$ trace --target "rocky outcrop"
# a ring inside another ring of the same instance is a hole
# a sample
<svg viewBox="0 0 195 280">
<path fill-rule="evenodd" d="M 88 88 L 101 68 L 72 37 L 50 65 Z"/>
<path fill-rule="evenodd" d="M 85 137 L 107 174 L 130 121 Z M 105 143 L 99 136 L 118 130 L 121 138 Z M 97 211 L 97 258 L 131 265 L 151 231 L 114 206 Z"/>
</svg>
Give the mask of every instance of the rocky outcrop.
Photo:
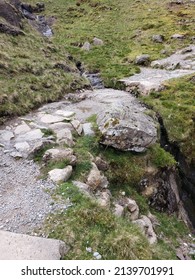
<svg viewBox="0 0 195 280">
<path fill-rule="evenodd" d="M 156 142 L 157 138 L 157 129 L 155 124 L 152 118 L 143 113 L 140 109 L 141 105 L 138 104 L 134 107 L 127 103 L 120 101 L 122 102 L 114 102 L 105 110 L 99 113 L 98 112 L 97 122 L 100 131 L 102 135 L 101 143 L 107 146 L 111 146 L 120 150 L 124 151 L 128 151 L 143 152 L 149 147 Z"/>
</svg>

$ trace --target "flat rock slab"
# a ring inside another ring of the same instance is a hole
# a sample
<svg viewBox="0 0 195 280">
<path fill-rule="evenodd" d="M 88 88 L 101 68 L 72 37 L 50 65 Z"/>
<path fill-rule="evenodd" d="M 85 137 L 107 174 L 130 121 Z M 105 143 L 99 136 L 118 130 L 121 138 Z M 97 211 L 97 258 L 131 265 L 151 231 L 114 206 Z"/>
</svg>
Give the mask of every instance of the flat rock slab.
<svg viewBox="0 0 195 280">
<path fill-rule="evenodd" d="M 60 122 L 64 121 L 65 117 L 63 116 L 58 116 L 49 114 L 45 114 L 44 116 L 43 114 L 40 120 L 42 123 L 49 124 Z"/>
<path fill-rule="evenodd" d="M 64 257 L 64 255 L 68 252 L 68 248 L 65 243 L 59 240 L 49 239 L 44 238 L 36 237 L 4 231 L 0 231 L 0 249 L 1 253 L 0 256 L 0 260 L 59 260 Z"/>
<path fill-rule="evenodd" d="M 121 79 L 120 82 L 124 83 L 125 87 L 126 85 L 126 90 L 130 92 L 136 92 L 142 95 L 147 95 L 151 93 L 153 91 L 158 91 L 163 89 L 164 87 L 164 83 L 169 80 L 174 78 L 178 78 L 195 73 L 195 70 L 178 69 L 173 71 L 169 70 L 162 69 L 146 68 L 141 68 L 141 72 L 139 74 L 135 74 L 135 75 L 128 78 Z"/>
</svg>

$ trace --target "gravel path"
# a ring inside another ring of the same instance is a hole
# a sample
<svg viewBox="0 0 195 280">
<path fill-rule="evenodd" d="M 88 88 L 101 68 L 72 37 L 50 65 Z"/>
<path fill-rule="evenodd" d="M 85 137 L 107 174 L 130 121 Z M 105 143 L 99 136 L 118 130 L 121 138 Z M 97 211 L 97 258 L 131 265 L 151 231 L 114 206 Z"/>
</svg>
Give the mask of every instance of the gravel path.
<svg viewBox="0 0 195 280">
<path fill-rule="evenodd" d="M 17 160 L 11 157 L 8 153 L 4 153 L 3 149 L 0 148 L 0 222 L 0 229 L 20 233 L 31 233 L 36 228 L 40 227 L 48 214 L 57 210 L 62 209 L 60 210 L 66 209 L 67 206 L 53 201 L 50 194 L 46 190 L 51 190 L 55 189 L 55 185 L 50 180 L 40 180 L 37 178 L 39 174 L 39 166 L 30 160 L 22 159 Z"/>
</svg>

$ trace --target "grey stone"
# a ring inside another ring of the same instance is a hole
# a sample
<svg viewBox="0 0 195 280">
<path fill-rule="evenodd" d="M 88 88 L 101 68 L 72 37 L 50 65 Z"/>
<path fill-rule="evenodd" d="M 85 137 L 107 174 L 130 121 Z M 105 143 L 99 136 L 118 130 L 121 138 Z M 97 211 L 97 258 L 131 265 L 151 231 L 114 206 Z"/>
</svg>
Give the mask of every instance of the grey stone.
<svg viewBox="0 0 195 280">
<path fill-rule="evenodd" d="M 70 130 L 65 128 L 66 129 L 64 129 L 57 131 L 56 135 L 57 137 L 57 142 L 63 144 L 61 143 L 68 145 L 70 147 L 72 147 L 74 144 L 72 134 Z"/>
<path fill-rule="evenodd" d="M 82 47 L 81 49 L 85 51 L 90 51 L 91 47 L 91 44 L 89 42 L 85 42 Z"/>
<path fill-rule="evenodd" d="M 20 142 L 15 144 L 14 147 L 15 147 L 17 151 L 22 152 L 28 152 L 30 148 L 30 146 L 26 141 L 24 142 Z"/>
<path fill-rule="evenodd" d="M 14 139 L 14 134 L 10 131 L 4 130 L 0 130 L 0 141 L 3 142 L 7 142 L 8 141 L 9 142 L 13 137 Z"/>
<path fill-rule="evenodd" d="M 146 54 L 142 54 L 144 55 L 137 56 L 135 60 L 135 63 L 139 65 L 146 66 L 148 66 L 150 63 L 150 56 Z"/>
<path fill-rule="evenodd" d="M 106 171 L 110 168 L 109 167 L 108 163 L 99 157 L 96 157 L 94 161 L 97 167 L 100 171 Z"/>
<path fill-rule="evenodd" d="M 79 181 L 72 181 L 73 184 L 83 193 L 88 196 L 90 196 L 90 187 L 86 184 Z"/>
<path fill-rule="evenodd" d="M 125 208 L 121 205 L 117 203 L 115 203 L 114 208 L 114 212 L 113 212 L 115 216 L 120 217 L 124 216 Z"/>
<path fill-rule="evenodd" d="M 185 35 L 181 34 L 174 34 L 170 37 L 173 39 L 180 39 L 180 40 L 185 38 Z"/>
<path fill-rule="evenodd" d="M 29 132 L 18 135 L 16 139 L 16 142 L 20 142 L 31 141 L 38 140 L 42 138 L 44 134 L 42 133 L 40 129 L 36 129 L 29 131 Z"/>
<path fill-rule="evenodd" d="M 21 234 L 11 233 L 13 232 L 0 231 L 0 247 L 1 249 L 0 260 L 59 260 L 64 257 L 67 252 L 69 251 L 69 247 L 63 242 L 59 240 L 36 237 Z"/>
<path fill-rule="evenodd" d="M 65 120 L 69 120 L 76 114 L 74 112 L 63 110 L 58 110 L 53 113 L 56 115 L 63 116 Z"/>
<path fill-rule="evenodd" d="M 143 68 L 141 68 L 141 72 L 139 74 L 135 74 L 135 75 L 128 78 L 125 78 L 120 80 L 125 86 L 127 91 L 138 94 L 143 95 L 149 95 L 151 92 L 156 91 L 160 91 L 165 88 L 165 82 L 168 81 L 173 78 L 178 78 L 191 74 L 195 72 L 194 70 L 180 69 L 175 70 L 173 71 L 161 69 Z M 156 65 L 157 62 L 153 62 L 152 65 Z"/>
<path fill-rule="evenodd" d="M 11 156 L 16 159 L 22 158 L 24 156 L 19 152 L 14 152 L 10 153 L 10 155 Z"/>
<path fill-rule="evenodd" d="M 96 163 L 92 163 L 92 168 L 88 176 L 87 181 L 87 185 L 89 185 L 92 190 L 97 190 L 98 188 L 103 189 L 108 187 L 108 182 L 105 176 L 101 175 L 101 174 L 96 165 L 94 164 Z"/>
<path fill-rule="evenodd" d="M 59 130 L 63 129 L 66 129 L 73 130 L 73 128 L 71 124 L 71 123 L 60 122 L 56 122 L 58 123 L 50 124 L 48 128 L 55 132 L 56 134 Z"/>
<path fill-rule="evenodd" d="M 20 125 L 15 128 L 14 133 L 17 135 L 25 133 L 30 131 L 32 129 L 25 123 L 24 123 Z"/>
<path fill-rule="evenodd" d="M 100 39 L 95 37 L 93 39 L 93 44 L 97 46 L 101 46 L 105 44 L 104 43 L 103 40 Z"/>
<path fill-rule="evenodd" d="M 95 134 L 93 130 L 92 125 L 91 123 L 84 123 L 83 126 L 83 132 L 85 136 L 94 136 Z"/>
<path fill-rule="evenodd" d="M 83 127 L 81 123 L 79 123 L 81 122 L 77 120 L 73 120 L 72 122 L 71 120 L 71 123 L 73 127 L 76 131 L 78 134 L 79 135 L 81 135 L 83 130 Z"/>
<path fill-rule="evenodd" d="M 143 215 L 142 217 L 141 215 L 141 219 L 135 220 L 134 223 L 137 224 L 142 231 L 144 233 L 148 240 L 150 244 L 153 244 L 157 242 L 157 238 L 156 233 L 155 233 L 151 222 L 149 218 L 148 217 Z"/>
<path fill-rule="evenodd" d="M 164 37 L 165 36 L 161 35 L 157 34 L 159 35 L 154 35 L 152 36 L 152 40 L 157 43 L 163 43 L 164 41 Z"/>
<path fill-rule="evenodd" d="M 48 160 L 52 160 L 56 161 L 64 159 L 64 160 L 66 159 L 68 160 L 70 165 L 75 165 L 77 161 L 77 159 L 75 155 L 73 155 L 73 150 L 69 148 L 65 149 L 61 148 L 54 148 L 47 150 L 44 155 L 43 158 L 43 159 L 46 163 Z"/>
<path fill-rule="evenodd" d="M 105 208 L 109 208 L 110 206 L 111 200 L 110 202 L 111 196 L 111 194 L 109 190 L 105 190 L 99 193 L 98 194 L 97 201 L 100 206 Z"/>
<path fill-rule="evenodd" d="M 135 200 L 129 199 L 131 198 L 126 198 L 125 204 L 126 210 L 127 208 L 126 216 L 128 216 L 131 221 L 137 220 L 139 216 L 139 208 Z"/>
<path fill-rule="evenodd" d="M 50 124 L 64 121 L 65 117 L 63 116 L 62 116 L 58 115 L 60 116 L 48 114 L 42 114 L 42 116 L 40 120 L 40 122 L 48 124 Z"/>
<path fill-rule="evenodd" d="M 148 116 L 139 110 L 139 106 L 130 109 L 130 105 L 125 102 L 119 101 L 111 104 L 107 109 L 97 114 L 97 123 L 100 131 L 102 135 L 101 143 L 107 146 L 111 146 L 120 150 L 125 151 L 129 151 L 142 152 L 146 150 L 150 146 L 156 142 L 157 138 L 157 129 L 155 124 L 151 117 Z"/>
<path fill-rule="evenodd" d="M 48 173 L 51 180 L 56 183 L 64 182 L 68 180 L 72 174 L 72 166 L 68 165 L 70 166 L 68 166 L 63 169 L 54 169 L 52 170 Z"/>
</svg>

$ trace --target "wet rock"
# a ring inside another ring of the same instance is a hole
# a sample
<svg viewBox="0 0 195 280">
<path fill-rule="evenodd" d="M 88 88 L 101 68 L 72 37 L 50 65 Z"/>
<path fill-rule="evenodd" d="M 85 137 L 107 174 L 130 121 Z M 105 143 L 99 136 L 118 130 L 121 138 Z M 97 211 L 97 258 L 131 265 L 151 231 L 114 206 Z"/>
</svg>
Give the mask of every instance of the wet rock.
<svg viewBox="0 0 195 280">
<path fill-rule="evenodd" d="M 142 54 L 144 55 L 137 56 L 135 60 L 135 62 L 137 65 L 148 66 L 150 63 L 150 56 L 146 54 Z"/>
<path fill-rule="evenodd" d="M 117 102 L 113 103 L 105 110 L 97 114 L 97 123 L 100 131 L 102 135 L 101 143 L 107 146 L 111 146 L 120 150 L 124 151 L 128 151 L 143 152 L 150 146 L 156 142 L 157 138 L 157 130 L 156 125 L 152 119 L 152 118 L 146 115 L 140 111 L 140 105 L 137 104 L 137 109 L 134 103 L 134 108 L 130 109 L 130 104 L 126 104 L 125 102 L 119 101 Z"/>
<path fill-rule="evenodd" d="M 72 166 L 67 166 L 66 168 L 62 169 L 56 169 L 52 170 L 48 173 L 51 180 L 55 183 L 65 182 L 69 179 L 72 174 Z"/>
<path fill-rule="evenodd" d="M 43 160 L 46 162 L 52 160 L 57 161 L 62 160 L 66 160 L 68 161 L 70 165 L 76 165 L 77 159 L 75 155 L 73 155 L 73 150 L 69 148 L 65 149 L 59 148 L 54 148 L 46 151 L 43 157 Z"/>
</svg>

